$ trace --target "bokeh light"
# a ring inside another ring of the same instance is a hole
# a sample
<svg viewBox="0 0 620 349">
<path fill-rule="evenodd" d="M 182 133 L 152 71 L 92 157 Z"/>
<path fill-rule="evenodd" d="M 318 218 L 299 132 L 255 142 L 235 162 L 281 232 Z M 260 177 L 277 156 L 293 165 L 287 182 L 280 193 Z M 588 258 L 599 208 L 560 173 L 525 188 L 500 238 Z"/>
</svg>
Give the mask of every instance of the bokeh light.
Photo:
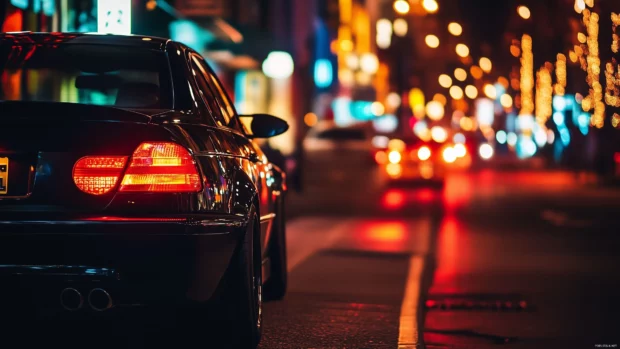
<svg viewBox="0 0 620 349">
<path fill-rule="evenodd" d="M 427 104 L 426 109 L 426 113 L 428 117 L 432 120 L 436 121 L 441 120 L 444 116 L 445 112 L 444 107 L 440 102 L 436 101 L 431 101 Z"/>
<path fill-rule="evenodd" d="M 316 125 L 318 121 L 318 118 L 316 114 L 312 113 L 307 113 L 304 117 L 304 122 L 307 126 L 312 127 Z"/>
<path fill-rule="evenodd" d="M 470 72 L 473 78 L 476 79 L 481 79 L 483 76 L 483 70 L 479 67 L 474 65 L 470 68 Z"/>
<path fill-rule="evenodd" d="M 394 10 L 398 13 L 401 14 L 406 14 L 409 12 L 410 8 L 408 1 L 404 0 L 396 0 L 393 5 Z"/>
<path fill-rule="evenodd" d="M 371 104 L 371 110 L 372 114 L 376 116 L 380 116 L 384 114 L 385 113 L 385 109 L 384 105 L 380 102 L 376 101 Z"/>
<path fill-rule="evenodd" d="M 438 37 L 434 35 L 430 34 L 425 37 L 425 42 L 429 48 L 436 48 L 439 46 L 440 42 Z"/>
<path fill-rule="evenodd" d="M 491 84 L 486 84 L 484 87 L 484 92 L 487 97 L 492 99 L 496 99 L 497 97 L 496 87 Z"/>
<path fill-rule="evenodd" d="M 452 84 L 452 79 L 449 75 L 445 74 L 441 74 L 438 79 L 440 86 L 444 87 L 445 88 L 449 88 Z"/>
<path fill-rule="evenodd" d="M 470 51 L 469 50 L 468 46 L 464 44 L 458 44 L 456 47 L 456 53 L 461 57 L 466 57 L 468 56 Z"/>
<path fill-rule="evenodd" d="M 401 103 L 401 98 L 399 94 L 395 92 L 390 92 L 386 98 L 386 105 L 388 109 L 395 109 L 399 107 Z"/>
<path fill-rule="evenodd" d="M 439 7 L 437 1 L 435 0 L 423 0 L 422 5 L 425 10 L 429 13 L 433 13 L 437 12 Z"/>
<path fill-rule="evenodd" d="M 531 16 L 531 13 L 529 8 L 525 6 L 519 6 L 517 9 L 518 14 L 524 19 L 528 20 Z"/>
<path fill-rule="evenodd" d="M 490 59 L 485 57 L 481 57 L 483 58 L 480 58 L 479 63 L 482 70 L 487 73 L 490 73 L 492 69 L 492 63 Z"/>
<path fill-rule="evenodd" d="M 454 99 L 458 100 L 463 98 L 463 91 L 461 88 L 461 87 L 455 85 L 451 87 L 449 93 L 450 91 L 450 96 Z"/>
<path fill-rule="evenodd" d="M 433 100 L 439 102 L 443 105 L 445 106 L 447 103 L 447 99 L 445 95 L 438 93 L 434 95 Z"/>
<path fill-rule="evenodd" d="M 478 94 L 478 91 L 476 87 L 472 85 L 469 85 L 465 87 L 465 94 L 468 98 L 473 99 L 477 98 Z"/>
<path fill-rule="evenodd" d="M 408 30 L 408 24 L 406 20 L 402 18 L 397 18 L 399 19 L 394 20 L 393 26 L 393 30 L 396 35 L 402 37 L 403 37 L 407 34 Z"/>
<path fill-rule="evenodd" d="M 494 150 L 492 146 L 486 142 L 479 147 L 479 154 L 482 159 L 487 160 L 491 159 L 492 158 L 494 154 Z"/>
<path fill-rule="evenodd" d="M 438 143 L 443 143 L 447 140 L 448 136 L 447 132 L 443 127 L 439 126 L 435 126 L 431 128 L 431 136 L 433 140 L 434 141 Z"/>
<path fill-rule="evenodd" d="M 419 159 L 419 160 L 424 161 L 428 160 L 431 156 L 431 150 L 427 146 L 423 146 L 418 150 L 417 155 Z"/>
<path fill-rule="evenodd" d="M 467 73 L 464 69 L 460 68 L 456 68 L 458 69 L 455 69 L 454 74 L 455 78 L 459 81 L 465 81 L 467 78 Z"/>
<path fill-rule="evenodd" d="M 500 101 L 501 105 L 505 108 L 511 108 L 513 105 L 513 100 L 511 96 L 507 94 L 505 94 L 500 97 Z"/>
<path fill-rule="evenodd" d="M 448 25 L 448 29 L 451 34 L 455 36 L 459 36 L 461 35 L 463 30 L 461 25 L 455 22 L 452 22 Z"/>
</svg>

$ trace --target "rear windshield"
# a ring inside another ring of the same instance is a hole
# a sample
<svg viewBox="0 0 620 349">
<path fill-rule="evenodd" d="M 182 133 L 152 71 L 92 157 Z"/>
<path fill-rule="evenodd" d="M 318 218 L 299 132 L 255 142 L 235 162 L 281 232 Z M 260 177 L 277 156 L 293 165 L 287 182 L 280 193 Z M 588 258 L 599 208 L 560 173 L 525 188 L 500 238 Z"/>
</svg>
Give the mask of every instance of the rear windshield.
<svg viewBox="0 0 620 349">
<path fill-rule="evenodd" d="M 168 61 L 164 52 L 124 47 L 78 44 L 43 45 L 37 44 L 16 44 L 0 41 L 0 100 L 23 101 L 59 102 L 121 107 L 122 108 L 172 108 L 172 88 Z"/>
</svg>

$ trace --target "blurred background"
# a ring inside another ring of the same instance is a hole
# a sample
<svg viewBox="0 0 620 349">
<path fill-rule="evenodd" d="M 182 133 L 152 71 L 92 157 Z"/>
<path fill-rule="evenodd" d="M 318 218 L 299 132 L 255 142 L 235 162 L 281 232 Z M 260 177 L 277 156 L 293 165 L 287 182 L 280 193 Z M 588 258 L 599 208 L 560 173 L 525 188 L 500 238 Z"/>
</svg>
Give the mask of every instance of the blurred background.
<svg viewBox="0 0 620 349">
<path fill-rule="evenodd" d="M 232 94 L 240 114 L 268 112 L 288 120 L 292 131 L 262 144 L 272 159 L 289 173 L 289 185 L 300 193 L 316 180 L 337 179 L 344 174 L 326 173 L 325 166 L 365 180 L 375 183 L 406 176 L 408 157 L 420 163 L 419 148 L 429 141 L 435 144 L 431 154 L 440 156 L 434 168 L 444 164 L 448 171 L 485 167 L 564 168 L 595 176 L 599 180 L 612 181 L 620 178 L 618 128 L 620 124 L 617 63 L 611 62 L 619 47 L 611 16 L 615 1 L 551 0 L 490 1 L 478 0 L 443 1 L 427 0 L 60 0 L 5 0 L 0 7 L 1 31 L 70 31 L 149 35 L 169 37 L 189 45 L 206 57 Z M 4 75 L 1 84 L 12 84 L 14 93 L 46 88 Z M 415 170 L 422 179 L 435 177 L 441 171 Z M 584 10 L 597 18 L 597 28 L 588 28 Z"/>
</svg>

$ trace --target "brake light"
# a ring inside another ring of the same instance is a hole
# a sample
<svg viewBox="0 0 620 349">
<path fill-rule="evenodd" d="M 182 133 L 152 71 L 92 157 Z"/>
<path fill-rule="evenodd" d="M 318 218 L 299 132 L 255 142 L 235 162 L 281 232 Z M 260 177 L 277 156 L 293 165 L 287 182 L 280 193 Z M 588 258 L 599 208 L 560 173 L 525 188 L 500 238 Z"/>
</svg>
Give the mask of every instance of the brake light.
<svg viewBox="0 0 620 349">
<path fill-rule="evenodd" d="M 125 192 L 198 192 L 202 188 L 200 176 L 195 163 L 191 155 L 187 149 L 176 143 L 164 142 L 147 142 L 140 145 L 133 153 L 130 164 L 126 171 L 120 186 L 120 191 Z"/>
<path fill-rule="evenodd" d="M 73 180 L 77 187 L 83 192 L 94 195 L 102 195 L 111 191 L 116 185 L 121 175 L 127 161 L 127 157 L 111 157 L 87 156 L 78 160 L 74 166 L 73 171 Z"/>
</svg>

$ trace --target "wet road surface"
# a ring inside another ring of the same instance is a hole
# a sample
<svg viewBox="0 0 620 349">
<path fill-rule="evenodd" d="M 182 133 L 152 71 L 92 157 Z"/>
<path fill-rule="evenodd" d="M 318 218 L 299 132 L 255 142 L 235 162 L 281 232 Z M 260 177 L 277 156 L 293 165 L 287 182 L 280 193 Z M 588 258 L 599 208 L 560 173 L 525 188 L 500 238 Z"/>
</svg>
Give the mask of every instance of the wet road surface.
<svg viewBox="0 0 620 349">
<path fill-rule="evenodd" d="M 265 329 L 261 348 L 591 348 L 598 344 L 620 345 L 620 300 L 617 295 L 620 278 L 620 229 L 620 190 L 599 188 L 571 174 L 562 172 L 505 172 L 483 171 L 475 174 L 457 174 L 449 177 L 444 189 L 417 187 L 388 189 L 358 186 L 345 197 L 336 193 L 336 188 L 314 188 L 302 199 L 292 197 L 291 208 L 302 212 L 304 216 L 290 221 L 288 233 L 290 269 L 290 290 L 284 301 L 265 304 Z"/>
</svg>

